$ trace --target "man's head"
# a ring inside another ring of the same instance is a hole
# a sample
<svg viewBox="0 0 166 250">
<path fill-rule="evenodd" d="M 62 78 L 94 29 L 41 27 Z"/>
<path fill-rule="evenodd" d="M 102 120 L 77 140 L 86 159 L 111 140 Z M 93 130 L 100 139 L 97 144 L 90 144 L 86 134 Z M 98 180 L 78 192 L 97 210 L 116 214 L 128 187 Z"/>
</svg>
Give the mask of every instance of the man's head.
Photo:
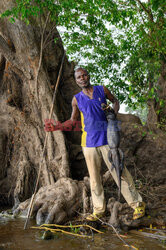
<svg viewBox="0 0 166 250">
<path fill-rule="evenodd" d="M 84 88 L 86 88 L 90 86 L 90 78 L 89 74 L 87 70 L 83 68 L 77 68 L 75 71 L 75 75 L 74 73 L 76 82 L 79 86 L 79 87 Z"/>
</svg>

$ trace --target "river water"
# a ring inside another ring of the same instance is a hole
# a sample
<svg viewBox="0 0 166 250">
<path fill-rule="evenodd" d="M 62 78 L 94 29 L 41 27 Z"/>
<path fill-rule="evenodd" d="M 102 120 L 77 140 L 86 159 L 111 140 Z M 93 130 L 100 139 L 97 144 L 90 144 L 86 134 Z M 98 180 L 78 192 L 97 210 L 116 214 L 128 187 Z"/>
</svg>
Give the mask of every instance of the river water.
<svg viewBox="0 0 166 250">
<path fill-rule="evenodd" d="M 25 230 L 23 229 L 25 221 L 25 219 L 12 219 L 0 217 L 0 250 L 7 249 L 20 250 L 18 249 L 24 250 L 35 249 L 35 250 L 39 249 L 43 250 L 47 249 L 47 250 L 51 249 L 74 250 L 90 249 L 94 250 L 115 249 L 121 250 L 122 249 L 130 249 L 124 245 L 124 243 L 119 239 L 112 232 L 107 230 L 107 232 L 101 235 L 97 233 L 94 236 L 93 240 L 91 239 L 79 238 L 75 236 L 66 235 L 59 233 L 54 236 L 54 239 L 48 240 L 43 240 L 41 237 L 44 232 L 31 228 L 31 227 L 35 225 L 35 221 L 30 221 L 27 229 Z M 124 240 L 129 244 L 132 245 L 138 249 L 149 249 L 153 250 L 164 249 L 164 245 L 163 245 L 157 240 L 140 236 L 133 235 L 129 232 Z"/>
</svg>

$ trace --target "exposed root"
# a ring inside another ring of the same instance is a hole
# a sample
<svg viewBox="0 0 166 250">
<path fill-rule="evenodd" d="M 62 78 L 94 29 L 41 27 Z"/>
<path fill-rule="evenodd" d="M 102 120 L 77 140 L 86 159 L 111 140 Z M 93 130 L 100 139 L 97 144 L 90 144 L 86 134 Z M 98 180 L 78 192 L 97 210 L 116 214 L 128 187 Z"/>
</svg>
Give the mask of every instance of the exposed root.
<svg viewBox="0 0 166 250">
<path fill-rule="evenodd" d="M 39 225 L 45 223 L 63 223 L 71 218 L 75 213 L 78 210 L 82 207 L 82 196 L 83 196 L 85 201 L 88 199 L 86 195 L 86 187 L 83 182 L 78 183 L 78 181 L 75 181 L 69 178 L 60 178 L 55 184 L 40 188 L 34 199 L 34 205 L 32 213 L 32 216 L 36 216 L 36 223 Z M 30 198 L 24 202 L 20 203 L 17 208 L 13 210 L 14 215 L 25 216 L 27 215 L 28 208 L 30 203 Z M 83 202 L 86 207 L 82 209 L 85 211 L 87 210 L 87 203 Z"/>
</svg>

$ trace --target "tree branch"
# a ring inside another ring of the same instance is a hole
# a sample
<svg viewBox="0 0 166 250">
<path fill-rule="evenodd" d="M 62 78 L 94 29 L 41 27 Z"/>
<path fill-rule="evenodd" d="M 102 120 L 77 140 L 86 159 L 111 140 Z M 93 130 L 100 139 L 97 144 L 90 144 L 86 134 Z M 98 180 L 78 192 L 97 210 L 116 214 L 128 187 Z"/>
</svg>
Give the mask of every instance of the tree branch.
<svg viewBox="0 0 166 250">
<path fill-rule="evenodd" d="M 142 8 L 148 15 L 151 21 L 153 22 L 153 16 L 150 10 L 145 7 L 143 3 L 139 0 L 136 0 L 138 3 Z"/>
<path fill-rule="evenodd" d="M 24 75 L 27 79 L 31 79 L 32 77 L 30 73 L 24 69 L 18 60 L 15 53 L 11 50 L 4 38 L 0 35 L 0 52 L 6 59 L 7 60 L 11 63 L 12 66 L 16 68 L 24 74 Z"/>
</svg>

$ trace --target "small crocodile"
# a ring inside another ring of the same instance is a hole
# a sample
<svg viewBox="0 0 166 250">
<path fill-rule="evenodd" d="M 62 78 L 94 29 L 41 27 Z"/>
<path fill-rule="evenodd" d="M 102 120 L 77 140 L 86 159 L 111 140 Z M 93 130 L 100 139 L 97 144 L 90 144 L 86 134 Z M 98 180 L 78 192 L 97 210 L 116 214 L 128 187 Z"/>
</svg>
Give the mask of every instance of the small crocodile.
<svg viewBox="0 0 166 250">
<path fill-rule="evenodd" d="M 122 151 L 119 147 L 120 143 L 120 133 L 119 122 L 116 118 L 116 115 L 114 111 L 110 106 L 103 103 L 102 102 L 101 106 L 104 111 L 108 122 L 107 127 L 107 139 L 110 150 L 108 153 L 108 158 L 112 165 L 111 172 L 113 168 L 115 168 L 117 176 L 117 184 L 119 189 L 118 192 L 118 200 L 120 200 L 121 190 L 121 177 L 124 165 L 124 155 Z"/>
</svg>

